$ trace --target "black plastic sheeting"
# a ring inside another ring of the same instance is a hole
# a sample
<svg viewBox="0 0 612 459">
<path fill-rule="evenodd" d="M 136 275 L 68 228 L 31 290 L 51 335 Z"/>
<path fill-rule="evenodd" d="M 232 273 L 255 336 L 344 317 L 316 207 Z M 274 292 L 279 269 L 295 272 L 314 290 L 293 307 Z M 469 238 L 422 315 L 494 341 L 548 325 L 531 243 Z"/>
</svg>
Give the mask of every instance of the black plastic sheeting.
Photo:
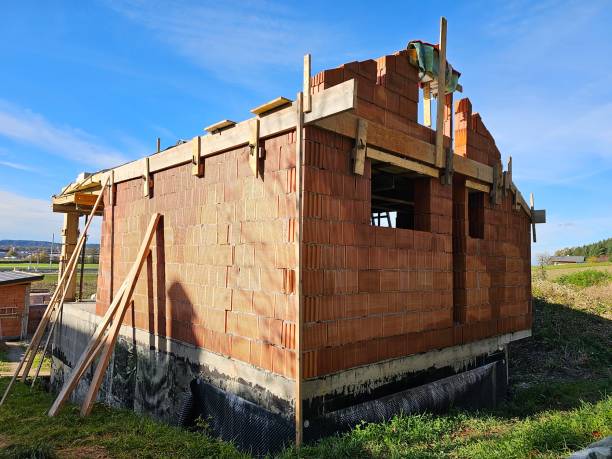
<svg viewBox="0 0 612 459">
<path fill-rule="evenodd" d="M 506 389 L 506 370 L 505 361 L 498 361 L 417 387 L 398 392 L 331 412 L 315 419 L 305 421 L 304 435 L 305 441 L 313 441 L 332 434 L 349 430 L 361 422 L 380 422 L 391 418 L 398 413 L 410 414 L 420 412 L 431 412 L 435 413 L 447 411 L 450 407 L 477 408 L 494 406 L 498 399 L 504 396 Z M 191 394 L 184 398 L 179 416 L 179 425 L 193 426 L 198 417 L 205 422 L 210 433 L 227 441 L 231 441 L 240 449 L 257 456 L 278 452 L 293 442 L 295 437 L 295 426 L 293 420 L 271 412 L 243 398 L 224 391 L 198 378 L 191 383 Z"/>
<path fill-rule="evenodd" d="M 226 441 L 231 441 L 240 449 L 256 456 L 260 456 L 279 451 L 292 443 L 295 438 L 295 425 L 293 421 L 271 412 L 243 398 L 221 390 L 214 386 L 199 379 L 195 379 L 191 384 L 191 389 L 193 396 L 193 409 L 190 415 L 192 422 L 199 417 L 206 423 L 208 431 Z"/>
<path fill-rule="evenodd" d="M 441 413 L 452 407 L 473 408 L 480 408 L 494 406 L 497 400 L 504 395 L 506 388 L 506 368 L 504 362 L 495 362 L 421 386 L 392 394 L 335 411 L 308 422 L 308 427 L 304 427 L 304 438 L 308 441 L 312 441 L 334 433 L 348 431 L 361 422 L 379 422 L 387 420 L 400 413 L 407 414 L 422 412 Z"/>
</svg>

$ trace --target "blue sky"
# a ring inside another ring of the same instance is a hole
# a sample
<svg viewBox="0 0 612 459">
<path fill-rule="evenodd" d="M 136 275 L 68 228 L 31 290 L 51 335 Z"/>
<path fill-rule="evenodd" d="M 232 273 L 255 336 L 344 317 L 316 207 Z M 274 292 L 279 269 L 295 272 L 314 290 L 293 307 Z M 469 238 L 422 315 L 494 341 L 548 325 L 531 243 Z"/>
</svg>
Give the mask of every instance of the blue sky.
<svg viewBox="0 0 612 459">
<path fill-rule="evenodd" d="M 164 147 L 202 132 L 203 126 L 224 118 L 239 120 L 248 118 L 250 108 L 279 95 L 294 98 L 301 85 L 302 55 L 312 52 L 314 72 L 350 61 L 377 57 L 403 48 L 411 38 L 437 42 L 440 15 L 448 17 L 448 58 L 461 73 L 464 90 L 494 136 L 504 158 L 513 155 L 514 178 L 525 196 L 534 191 L 537 207 L 548 209 L 548 224 L 538 226 L 538 243 L 533 246 L 533 254 L 612 237 L 612 4 L 606 1 L 576 2 L 442 2 L 440 9 L 413 2 L 307 2 L 247 1 L 243 2 L 71 1 L 40 2 L 24 1 L 4 3 L 0 45 L 0 238 L 51 239 L 53 232 L 58 237 L 62 217 L 50 213 L 49 198 L 83 171 L 93 171 L 152 153 L 159 135 Z"/>
</svg>

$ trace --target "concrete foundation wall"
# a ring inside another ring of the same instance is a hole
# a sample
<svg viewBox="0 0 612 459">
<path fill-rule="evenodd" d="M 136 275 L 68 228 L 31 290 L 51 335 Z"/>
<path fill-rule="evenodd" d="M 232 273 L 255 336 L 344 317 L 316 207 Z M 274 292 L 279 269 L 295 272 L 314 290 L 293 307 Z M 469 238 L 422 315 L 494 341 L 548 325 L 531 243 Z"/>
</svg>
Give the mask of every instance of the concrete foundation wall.
<svg viewBox="0 0 612 459">
<path fill-rule="evenodd" d="M 294 382 L 286 378 L 176 340 L 154 335 L 130 326 L 123 326 L 97 399 L 111 406 L 132 409 L 137 412 L 147 413 L 171 423 L 176 421 L 184 393 L 195 378 L 199 377 L 213 385 L 259 405 L 266 409 L 289 419 L 293 416 L 293 404 Z M 52 386 L 58 390 L 85 348 L 100 319 L 95 313 L 93 303 L 66 304 L 53 341 Z M 80 402 L 84 399 L 95 368 L 91 368 L 80 383 L 72 397 L 73 401 Z"/>
</svg>

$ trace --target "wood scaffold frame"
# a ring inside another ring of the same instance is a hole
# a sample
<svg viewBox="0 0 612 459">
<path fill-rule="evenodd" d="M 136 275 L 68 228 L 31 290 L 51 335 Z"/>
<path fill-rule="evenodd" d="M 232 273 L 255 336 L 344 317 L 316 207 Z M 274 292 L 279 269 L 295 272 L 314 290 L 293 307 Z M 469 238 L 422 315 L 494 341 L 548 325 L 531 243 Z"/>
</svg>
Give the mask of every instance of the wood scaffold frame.
<svg viewBox="0 0 612 459">
<path fill-rule="evenodd" d="M 37 328 L 9 383 L 6 388 L 0 403 L 1 406 L 6 399 L 15 381 L 20 377 L 22 382 L 25 382 L 29 374 L 42 339 L 49 324 L 51 323 L 50 336 L 54 330 L 55 324 L 61 313 L 68 290 L 68 286 L 76 271 L 77 263 L 78 258 L 83 247 L 87 232 L 92 222 L 97 210 L 102 202 L 103 196 L 108 184 L 108 178 L 106 178 L 89 216 L 88 220 L 65 269 L 62 273 L 58 282 L 57 288 L 53 294 Z M 34 380 L 38 377 L 41 365 L 39 363 Z M 50 338 L 48 336 L 45 346 L 45 353 L 47 348 Z M 23 373 L 19 376 L 23 367 Z"/>
</svg>

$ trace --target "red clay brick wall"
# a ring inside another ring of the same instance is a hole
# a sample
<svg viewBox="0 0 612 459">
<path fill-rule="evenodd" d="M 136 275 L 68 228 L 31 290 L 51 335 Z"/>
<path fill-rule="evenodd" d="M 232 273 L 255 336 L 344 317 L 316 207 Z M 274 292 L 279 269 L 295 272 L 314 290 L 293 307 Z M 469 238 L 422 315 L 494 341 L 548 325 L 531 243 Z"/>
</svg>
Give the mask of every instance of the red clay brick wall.
<svg viewBox="0 0 612 459">
<path fill-rule="evenodd" d="M 356 114 L 376 123 L 405 133 L 431 143 L 435 142 L 435 131 L 418 123 L 418 104 L 419 98 L 418 69 L 409 63 L 407 51 L 400 51 L 392 55 L 383 56 L 375 60 L 357 61 L 345 64 L 335 69 L 324 70 L 311 78 L 311 92 L 315 93 L 354 78 L 357 82 L 357 103 Z"/>
<path fill-rule="evenodd" d="M 294 379 L 296 302 L 294 291 L 296 259 L 295 228 L 296 213 L 295 186 L 295 132 L 265 140 L 264 178 L 254 178 L 248 164 L 246 147 L 205 159 L 205 177 L 192 176 L 190 164 L 155 173 L 153 197 L 143 197 L 142 179 L 117 184 L 114 224 L 114 291 L 118 289 L 134 259 L 146 226 L 153 211 L 163 214 L 163 233 L 155 240 L 153 253 L 141 274 L 134 296 L 134 307 L 127 315 L 126 322 L 139 328 L 182 341 L 243 361 Z M 110 241 L 111 207 L 106 199 L 105 205 L 98 288 L 97 314 L 105 312 L 110 300 Z"/>
<path fill-rule="evenodd" d="M 353 140 L 313 127 L 306 127 L 305 134 L 303 285 L 304 301 L 304 377 L 311 378 L 356 366 L 452 345 L 454 334 L 452 316 L 452 250 L 451 237 L 452 189 L 441 185 L 438 180 L 424 179 L 430 188 L 429 213 L 422 214 L 431 232 L 370 226 L 370 160 L 366 161 L 364 177 L 353 175 L 350 157 Z"/>
<path fill-rule="evenodd" d="M 455 110 L 455 153 L 485 164 L 492 166 L 501 163 L 501 156 L 494 139 L 482 121 L 481 117 L 478 113 L 472 114 L 472 105 L 468 98 L 464 98 L 459 101 Z"/>
<path fill-rule="evenodd" d="M 16 285 L 8 285 L 0 286 L 0 338 L 5 337 L 20 337 L 22 329 L 22 320 L 25 309 L 25 299 L 27 284 L 18 284 Z"/>
<path fill-rule="evenodd" d="M 527 329 L 531 327 L 530 231 L 528 218 L 523 210 L 512 210 L 512 197 L 508 195 L 502 199 L 500 204 L 494 206 L 488 196 L 484 196 L 484 239 L 470 237 L 468 231 L 467 192 L 463 179 L 459 177 L 454 180 L 453 262 L 454 266 L 455 321 L 462 324 L 463 341 L 467 342 L 509 332 Z"/>
</svg>

